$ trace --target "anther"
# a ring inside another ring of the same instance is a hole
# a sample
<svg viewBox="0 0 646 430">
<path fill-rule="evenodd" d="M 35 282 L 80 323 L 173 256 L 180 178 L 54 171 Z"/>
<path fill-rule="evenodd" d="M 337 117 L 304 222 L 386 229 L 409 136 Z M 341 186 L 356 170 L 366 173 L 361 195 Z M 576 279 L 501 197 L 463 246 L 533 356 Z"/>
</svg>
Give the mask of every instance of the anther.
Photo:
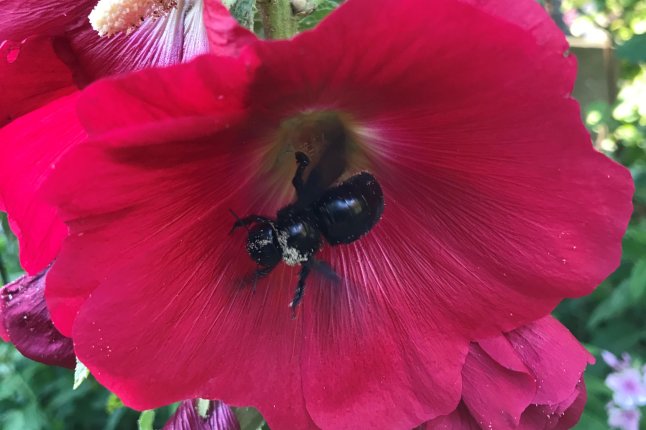
<svg viewBox="0 0 646 430">
<path fill-rule="evenodd" d="M 112 36 L 119 33 L 123 33 L 128 34 L 136 29 L 143 23 L 146 18 L 156 19 L 167 15 L 171 10 L 177 6 L 177 0 L 100 0 L 91 12 L 89 16 L 89 20 L 94 30 L 98 32 L 99 36 Z"/>
</svg>

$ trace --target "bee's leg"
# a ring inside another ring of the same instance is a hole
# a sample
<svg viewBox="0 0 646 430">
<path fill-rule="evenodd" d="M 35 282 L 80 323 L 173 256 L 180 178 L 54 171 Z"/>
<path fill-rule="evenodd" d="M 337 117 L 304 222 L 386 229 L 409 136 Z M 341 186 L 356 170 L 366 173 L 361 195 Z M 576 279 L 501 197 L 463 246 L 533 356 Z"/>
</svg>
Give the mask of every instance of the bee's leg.
<svg viewBox="0 0 646 430">
<path fill-rule="evenodd" d="M 255 293 L 258 279 L 264 278 L 265 277 L 271 273 L 276 266 L 260 266 L 254 273 L 253 278 L 252 293 Z"/>
<path fill-rule="evenodd" d="M 229 210 L 233 215 L 236 219 L 236 221 L 233 225 L 229 233 L 232 234 L 237 228 L 241 227 L 245 227 L 249 225 L 249 224 L 265 222 L 273 222 L 270 218 L 254 214 L 241 218 L 230 209 Z"/>
<path fill-rule="evenodd" d="M 296 152 L 295 156 L 297 164 L 297 169 L 293 178 L 292 183 L 299 197 L 302 192 L 304 186 L 303 175 L 305 168 L 309 165 L 310 161 L 309 157 L 305 153 L 301 152 Z"/>
<path fill-rule="evenodd" d="M 310 261 L 303 263 L 300 271 L 298 281 L 293 300 L 291 301 L 289 305 L 292 310 L 292 319 L 296 319 L 296 308 L 301 301 L 303 296 L 305 286 L 305 282 L 307 277 L 310 273 L 311 265 Z"/>
</svg>

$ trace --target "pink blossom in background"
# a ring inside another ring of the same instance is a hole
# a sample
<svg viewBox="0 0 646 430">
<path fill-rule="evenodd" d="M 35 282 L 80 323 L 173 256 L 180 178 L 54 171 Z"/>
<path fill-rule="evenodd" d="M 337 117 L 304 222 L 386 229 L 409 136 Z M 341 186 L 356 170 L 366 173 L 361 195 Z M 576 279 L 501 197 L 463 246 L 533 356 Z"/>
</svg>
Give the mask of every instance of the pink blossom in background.
<svg viewBox="0 0 646 430">
<path fill-rule="evenodd" d="M 612 429 L 623 430 L 639 430 L 639 424 L 641 417 L 641 412 L 636 409 L 624 409 L 616 407 L 610 407 L 608 410 L 609 419 L 608 420 L 608 424 Z"/>
<path fill-rule="evenodd" d="M 635 368 L 627 368 L 619 371 L 609 374 L 605 381 L 607 386 L 613 390 L 613 402 L 620 407 L 627 409 L 646 405 L 646 383 L 640 370 Z"/>
<path fill-rule="evenodd" d="M 605 383 L 612 391 L 612 401 L 607 405 L 608 415 L 608 424 L 613 428 L 624 430 L 638 430 L 641 417 L 641 411 L 637 408 L 646 405 L 646 372 L 644 368 L 639 368 L 628 353 L 624 352 L 619 360 L 614 354 L 608 351 L 602 351 L 602 356 L 604 360 L 614 371 L 609 374 L 605 379 Z"/>
<path fill-rule="evenodd" d="M 631 367 L 632 363 L 632 359 L 630 355 L 626 353 L 622 353 L 621 358 L 618 358 L 616 355 L 609 351 L 603 350 L 605 351 L 601 351 L 601 356 L 603 360 L 606 364 L 612 368 L 617 371 L 623 370 Z"/>
</svg>

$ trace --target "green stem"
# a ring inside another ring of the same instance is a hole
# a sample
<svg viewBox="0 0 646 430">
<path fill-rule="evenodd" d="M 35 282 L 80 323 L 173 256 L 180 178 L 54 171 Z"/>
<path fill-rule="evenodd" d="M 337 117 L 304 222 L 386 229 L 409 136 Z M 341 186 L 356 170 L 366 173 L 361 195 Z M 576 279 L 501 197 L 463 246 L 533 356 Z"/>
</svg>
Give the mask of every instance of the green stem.
<svg viewBox="0 0 646 430">
<path fill-rule="evenodd" d="M 290 0 L 257 0 L 257 7 L 260 12 L 262 20 L 264 32 L 267 39 L 286 39 L 291 37 L 297 33 L 297 21 L 293 14 Z"/>
<path fill-rule="evenodd" d="M 9 283 L 9 275 L 3 260 L 2 256 L 0 254 L 0 286 Z"/>
</svg>

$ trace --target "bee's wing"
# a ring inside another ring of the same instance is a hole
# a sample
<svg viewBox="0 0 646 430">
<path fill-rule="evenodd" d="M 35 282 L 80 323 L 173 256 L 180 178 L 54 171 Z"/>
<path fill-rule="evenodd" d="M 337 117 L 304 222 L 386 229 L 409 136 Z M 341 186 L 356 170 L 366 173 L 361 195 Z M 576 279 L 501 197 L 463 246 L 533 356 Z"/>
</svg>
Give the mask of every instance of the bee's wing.
<svg viewBox="0 0 646 430">
<path fill-rule="evenodd" d="M 334 270 L 329 264 L 323 261 L 313 258 L 310 262 L 313 269 L 327 279 L 333 282 L 333 284 L 341 284 L 342 279 Z"/>
</svg>

